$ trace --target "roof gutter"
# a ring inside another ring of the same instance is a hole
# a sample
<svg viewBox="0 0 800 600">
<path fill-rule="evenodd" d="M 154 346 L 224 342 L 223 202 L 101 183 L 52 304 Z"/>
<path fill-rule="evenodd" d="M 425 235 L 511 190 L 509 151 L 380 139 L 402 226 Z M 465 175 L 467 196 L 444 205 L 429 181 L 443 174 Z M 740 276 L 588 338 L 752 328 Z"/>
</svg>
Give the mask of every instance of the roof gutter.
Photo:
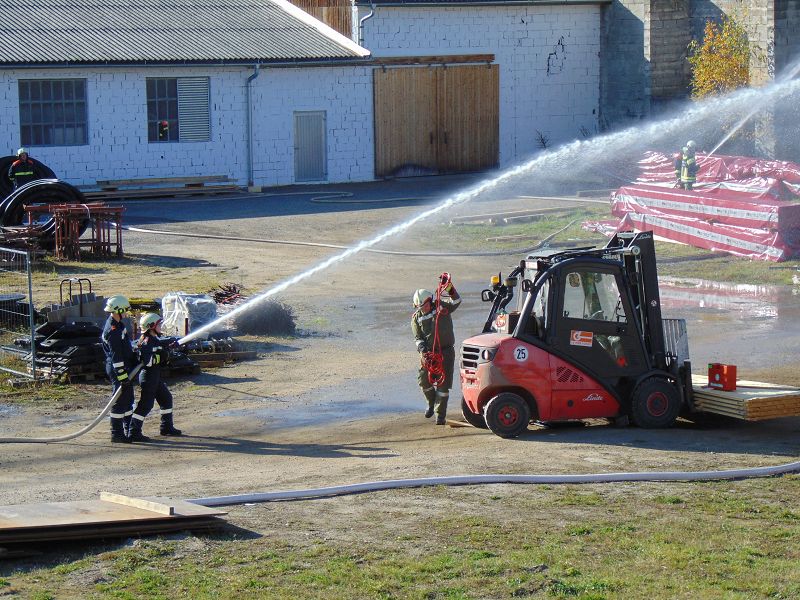
<svg viewBox="0 0 800 600">
<path fill-rule="evenodd" d="M 363 46 L 364 36 L 363 34 L 364 24 L 367 20 L 373 17 L 375 12 L 375 6 L 373 0 L 370 0 L 370 12 L 359 20 L 358 29 L 358 42 L 359 46 Z"/>
<path fill-rule="evenodd" d="M 260 70 L 260 66 L 257 62 L 253 67 L 253 73 L 246 79 L 246 113 L 247 135 L 247 167 L 248 187 L 252 187 L 254 184 L 253 146 L 252 103 L 252 82 L 259 76 Z"/>
<path fill-rule="evenodd" d="M 258 60 L 260 65 L 271 68 L 326 67 L 339 66 L 361 66 L 371 61 L 371 55 L 362 57 L 340 57 L 305 59 L 291 59 L 269 62 L 259 59 L 255 59 L 247 61 L 238 60 L 232 61 L 219 60 L 199 61 L 74 61 L 27 63 L 18 63 L 0 62 L 0 70 L 31 69 L 57 69 L 97 67 L 127 68 L 131 67 L 142 68 L 196 67 L 215 67 L 248 68 L 253 66 L 253 60 Z"/>
<path fill-rule="evenodd" d="M 378 4 L 383 7 L 398 7 L 413 8 L 422 6 L 427 7 L 435 6 L 438 7 L 451 7 L 455 6 L 476 8 L 486 6 L 545 6 L 556 5 L 560 6 L 571 5 L 594 5 L 611 4 L 614 0 L 538 0 L 534 1 L 528 0 L 501 0 L 473 1 L 465 0 L 461 2 L 440 1 L 434 0 L 413 1 L 395 0 L 381 1 L 379 0 Z M 356 1 L 356 5 L 362 5 L 367 3 Z"/>
</svg>

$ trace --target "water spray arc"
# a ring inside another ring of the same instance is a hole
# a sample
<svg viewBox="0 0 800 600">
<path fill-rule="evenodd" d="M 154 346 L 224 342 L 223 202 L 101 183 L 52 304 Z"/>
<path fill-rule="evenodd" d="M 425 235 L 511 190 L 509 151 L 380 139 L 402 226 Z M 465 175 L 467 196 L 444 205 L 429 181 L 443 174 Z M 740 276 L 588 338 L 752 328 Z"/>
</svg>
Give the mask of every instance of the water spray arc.
<svg viewBox="0 0 800 600">
<path fill-rule="evenodd" d="M 763 100 L 760 102 L 756 103 L 746 116 L 736 123 L 732 129 L 723 137 L 708 154 L 714 154 L 754 116 L 765 107 L 768 100 Z M 783 82 L 791 80 L 800 72 L 800 58 L 777 80 Z"/>
<path fill-rule="evenodd" d="M 184 344 L 207 332 L 215 330 L 227 320 L 256 307 L 273 296 L 350 257 L 410 228 L 420 222 L 450 208 L 468 201 L 508 181 L 539 168 L 574 170 L 577 163 L 587 164 L 598 163 L 605 159 L 612 149 L 623 149 L 638 144 L 643 139 L 655 140 L 664 138 L 686 130 L 687 126 L 701 124 L 712 116 L 732 110 L 741 110 L 765 98 L 774 100 L 800 91 L 800 81 L 774 82 L 760 89 L 745 89 L 709 102 L 700 102 L 681 115 L 665 121 L 658 121 L 643 127 L 637 127 L 587 140 L 574 141 L 554 151 L 541 154 L 527 162 L 507 170 L 494 178 L 454 195 L 437 205 L 400 224 L 396 225 L 384 232 L 343 251 L 263 292 L 230 312 L 183 337 L 179 342 Z"/>
</svg>

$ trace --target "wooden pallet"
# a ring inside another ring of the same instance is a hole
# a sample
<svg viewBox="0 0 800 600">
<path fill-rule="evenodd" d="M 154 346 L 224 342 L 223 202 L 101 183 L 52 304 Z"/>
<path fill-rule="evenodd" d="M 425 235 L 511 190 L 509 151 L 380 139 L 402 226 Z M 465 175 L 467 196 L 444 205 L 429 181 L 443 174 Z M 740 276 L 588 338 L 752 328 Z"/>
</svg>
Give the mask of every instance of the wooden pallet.
<svg viewBox="0 0 800 600">
<path fill-rule="evenodd" d="M 800 416 L 800 388 L 745 380 L 737 381 L 737 390 L 728 392 L 707 387 L 707 376 L 693 375 L 692 380 L 695 406 L 698 410 L 750 421 L 756 421 L 786 417 Z"/>
<path fill-rule="evenodd" d="M 159 533 L 191 529 L 209 529 L 225 523 L 217 518 L 227 513 L 185 501 L 159 497 L 137 498 L 103 493 L 99 499 L 69 502 L 0 506 L 0 544 L 4 545 L 74 539 L 104 538 Z"/>
</svg>

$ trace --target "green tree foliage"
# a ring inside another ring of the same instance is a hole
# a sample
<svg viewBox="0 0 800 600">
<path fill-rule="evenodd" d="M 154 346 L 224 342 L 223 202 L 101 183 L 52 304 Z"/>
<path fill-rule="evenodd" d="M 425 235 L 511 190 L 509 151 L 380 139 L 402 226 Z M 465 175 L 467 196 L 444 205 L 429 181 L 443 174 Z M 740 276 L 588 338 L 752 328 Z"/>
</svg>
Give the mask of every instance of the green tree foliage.
<svg viewBox="0 0 800 600">
<path fill-rule="evenodd" d="M 749 71 L 750 49 L 746 31 L 735 16 L 724 15 L 720 24 L 708 20 L 706 24 L 702 43 L 694 39 L 689 46 L 689 61 L 692 67 L 691 96 L 696 99 L 723 94 L 749 85 L 750 80 Z"/>
</svg>

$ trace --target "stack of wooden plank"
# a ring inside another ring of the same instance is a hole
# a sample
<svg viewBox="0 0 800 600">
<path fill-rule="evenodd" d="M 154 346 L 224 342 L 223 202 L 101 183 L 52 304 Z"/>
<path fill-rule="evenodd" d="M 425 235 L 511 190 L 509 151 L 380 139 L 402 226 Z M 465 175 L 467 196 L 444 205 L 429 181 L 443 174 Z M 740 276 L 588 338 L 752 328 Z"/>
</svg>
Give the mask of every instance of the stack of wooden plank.
<svg viewBox="0 0 800 600">
<path fill-rule="evenodd" d="M 699 410 L 745 420 L 754 421 L 785 417 L 800 416 L 800 388 L 743 380 L 737 381 L 737 388 L 733 391 L 723 391 L 708 387 L 707 378 L 699 375 L 692 375 L 695 407 Z"/>
<path fill-rule="evenodd" d="M 41 543 L 59 540 L 123 537 L 186 530 L 204 530 L 218 527 L 226 523 L 219 518 L 227 512 L 205 507 L 185 501 L 166 498 L 136 498 L 103 492 L 99 499 L 79 501 L 0 506 L 0 545 L 7 548 L 19 544 Z"/>
<path fill-rule="evenodd" d="M 235 180 L 225 175 L 209 175 L 207 176 L 173 177 L 135 179 L 101 180 L 96 181 L 98 189 L 90 189 L 84 190 L 84 196 L 90 200 L 104 200 L 169 197 L 192 195 L 227 194 L 238 192 L 240 188 Z"/>
</svg>

